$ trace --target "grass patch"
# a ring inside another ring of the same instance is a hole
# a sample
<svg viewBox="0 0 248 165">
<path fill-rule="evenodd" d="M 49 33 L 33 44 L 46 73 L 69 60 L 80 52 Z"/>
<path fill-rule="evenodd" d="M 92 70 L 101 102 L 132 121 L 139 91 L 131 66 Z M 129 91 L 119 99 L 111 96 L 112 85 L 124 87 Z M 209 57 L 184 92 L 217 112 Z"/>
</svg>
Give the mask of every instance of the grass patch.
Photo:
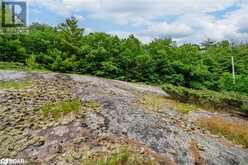
<svg viewBox="0 0 248 165">
<path fill-rule="evenodd" d="M 138 98 L 142 98 L 139 100 L 142 105 L 147 109 L 154 111 L 158 111 L 163 108 L 164 105 L 165 107 L 166 101 L 165 97 L 157 95 L 155 95 L 149 94 L 151 95 L 146 94 L 141 96 Z"/>
<path fill-rule="evenodd" d="M 18 90 L 26 88 L 32 84 L 30 81 L 17 81 L 11 80 L 9 81 L 0 81 L 0 89 L 13 89 Z"/>
<path fill-rule="evenodd" d="M 135 152 L 135 151 L 130 150 L 128 147 L 121 147 L 121 148 L 116 151 L 116 152 L 99 156 L 97 158 L 96 156 L 90 159 L 91 158 L 87 158 L 84 162 L 85 165 L 125 165 L 154 165 L 158 163 L 156 163 L 148 157 Z"/>
<path fill-rule="evenodd" d="M 146 94 L 138 97 L 140 98 L 139 102 L 144 108 L 153 111 L 157 111 L 157 112 L 161 110 L 165 107 L 169 107 L 176 110 L 177 111 L 185 114 L 193 111 L 197 111 L 199 108 L 198 106 L 191 104 L 184 103 L 174 100 L 169 99 L 163 96 L 148 94 Z"/>
<path fill-rule="evenodd" d="M 208 130 L 212 133 L 214 134 L 221 135 L 234 142 L 234 143 L 243 145 L 246 148 L 248 148 L 248 124 L 243 123 L 239 123 L 235 122 L 227 121 L 220 117 L 214 117 L 206 118 L 208 117 L 203 117 L 199 119 L 198 118 L 197 124 L 198 122 L 199 126 Z"/>
<path fill-rule="evenodd" d="M 24 64 L 20 63 L 12 62 L 0 62 L 0 70 L 23 70 L 21 71 L 26 70 L 27 70 L 27 69 Z"/>
<path fill-rule="evenodd" d="M 28 66 L 22 63 L 12 62 L 0 62 L 0 70 L 8 70 L 19 71 L 34 72 L 52 72 L 40 66 L 35 67 L 33 66 L 28 65 Z"/>
<path fill-rule="evenodd" d="M 207 90 L 198 90 L 190 89 L 183 87 L 178 87 L 171 85 L 166 84 L 162 87 L 164 91 L 171 95 L 173 98 L 178 100 L 182 102 L 198 105 L 202 107 L 207 109 L 220 110 L 227 110 L 239 112 L 248 114 L 248 96 L 233 92 L 218 92 Z"/>
<path fill-rule="evenodd" d="M 72 112 L 78 112 L 83 110 L 82 104 L 81 104 L 80 100 L 74 99 L 76 100 L 67 101 L 63 101 L 54 103 L 50 103 L 45 105 L 41 108 L 43 113 L 45 117 L 52 116 L 54 118 L 58 118 L 68 114 Z"/>
</svg>

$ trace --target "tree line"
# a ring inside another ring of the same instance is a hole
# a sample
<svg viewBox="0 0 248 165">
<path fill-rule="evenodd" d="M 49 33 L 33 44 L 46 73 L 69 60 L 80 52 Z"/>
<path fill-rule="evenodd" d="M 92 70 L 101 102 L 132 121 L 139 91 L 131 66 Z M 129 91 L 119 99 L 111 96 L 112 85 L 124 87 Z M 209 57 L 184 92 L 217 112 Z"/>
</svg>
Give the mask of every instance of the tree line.
<svg viewBox="0 0 248 165">
<path fill-rule="evenodd" d="M 110 35 L 105 33 L 95 32 L 86 35 L 84 29 L 78 26 L 78 22 L 76 18 L 72 17 L 67 19 L 62 23 L 55 27 L 37 23 L 30 24 L 28 34 L 0 34 L 0 61 L 24 63 L 33 69 L 46 69 L 58 72 L 89 74 L 114 79 L 136 82 L 142 82 L 156 84 L 161 84 L 168 83 L 179 86 L 196 89 L 208 89 L 218 91 L 235 91 L 241 93 L 248 94 L 248 44 L 233 44 L 228 41 L 214 42 L 208 40 L 200 45 L 194 44 L 188 44 L 178 45 L 170 39 L 154 39 L 150 44 L 144 44 L 133 35 L 125 39 L 121 39 L 117 36 Z M 232 75 L 232 71 L 231 56 L 234 56 L 236 69 L 236 85 L 233 84 Z"/>
</svg>

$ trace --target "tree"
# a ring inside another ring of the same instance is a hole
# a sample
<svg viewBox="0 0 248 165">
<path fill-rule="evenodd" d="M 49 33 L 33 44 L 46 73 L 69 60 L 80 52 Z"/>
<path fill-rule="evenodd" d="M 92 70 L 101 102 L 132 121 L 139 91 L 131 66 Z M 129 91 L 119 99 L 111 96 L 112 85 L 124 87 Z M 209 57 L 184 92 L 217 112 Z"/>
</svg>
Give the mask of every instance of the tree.
<svg viewBox="0 0 248 165">
<path fill-rule="evenodd" d="M 216 42 L 209 39 L 201 45 L 189 44 L 178 45 L 170 39 L 156 39 L 148 44 L 144 44 L 133 35 L 125 39 L 121 39 L 117 36 L 110 35 L 105 33 L 95 32 L 97 33 L 84 34 L 84 29 L 79 27 L 77 19 L 74 16 L 65 20 L 65 22 L 56 27 L 35 23 L 29 26 L 30 31 L 27 35 L 15 34 L 17 35 L 3 34 L 0 35 L 0 61 L 15 62 L 20 62 L 25 64 L 32 68 L 45 68 L 54 71 L 74 73 L 90 74 L 120 80 L 161 84 L 166 83 L 197 89 L 205 89 L 234 91 L 248 94 L 247 84 L 248 80 L 248 44 L 234 44 L 227 41 Z M 237 83 L 234 87 L 230 80 L 232 71 L 231 58 L 234 55 L 237 77 Z M 201 46 L 205 47 L 202 50 Z"/>
<path fill-rule="evenodd" d="M 127 39 L 124 39 L 121 46 L 120 61 L 120 65 L 123 70 L 124 79 L 125 81 L 129 81 L 132 77 L 133 78 L 135 79 L 136 75 L 135 77 L 136 70 L 135 72 L 135 60 L 136 56 L 140 55 L 142 51 L 141 43 L 140 42 L 134 35 L 130 35 Z"/>
<path fill-rule="evenodd" d="M 65 23 L 60 24 L 57 29 L 58 29 L 60 42 L 61 48 L 62 49 L 70 54 L 73 54 L 78 55 L 80 51 L 79 46 L 80 48 L 82 37 L 85 29 L 78 27 L 78 20 L 74 17 L 72 17 L 65 20 Z"/>
<path fill-rule="evenodd" d="M 205 50 L 209 48 L 210 47 L 214 46 L 216 43 L 217 42 L 209 38 L 208 39 L 202 42 L 201 45 L 202 49 Z"/>
</svg>

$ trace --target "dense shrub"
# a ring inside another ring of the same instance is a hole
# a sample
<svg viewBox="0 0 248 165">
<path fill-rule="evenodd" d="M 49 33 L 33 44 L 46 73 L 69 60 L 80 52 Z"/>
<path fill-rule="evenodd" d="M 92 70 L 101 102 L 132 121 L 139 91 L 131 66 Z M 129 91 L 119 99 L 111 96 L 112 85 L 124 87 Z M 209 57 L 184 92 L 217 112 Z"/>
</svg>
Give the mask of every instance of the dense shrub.
<svg viewBox="0 0 248 165">
<path fill-rule="evenodd" d="M 174 98 L 179 100 L 183 102 L 191 103 L 195 104 L 200 105 L 206 108 L 211 108 L 225 110 L 233 110 L 246 113 L 248 114 L 248 97 L 244 95 L 238 94 L 240 93 L 230 92 L 218 92 L 207 90 L 199 90 L 191 89 L 183 87 L 178 87 L 168 84 L 162 86 L 163 90 L 169 94 Z"/>
</svg>

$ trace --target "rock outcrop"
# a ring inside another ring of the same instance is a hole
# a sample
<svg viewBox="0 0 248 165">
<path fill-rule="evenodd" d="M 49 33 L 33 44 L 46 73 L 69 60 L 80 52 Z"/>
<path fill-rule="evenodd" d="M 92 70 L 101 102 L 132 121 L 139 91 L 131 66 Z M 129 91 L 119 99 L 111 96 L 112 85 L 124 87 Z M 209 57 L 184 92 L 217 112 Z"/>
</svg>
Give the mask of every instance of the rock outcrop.
<svg viewBox="0 0 248 165">
<path fill-rule="evenodd" d="M 170 97 L 159 88 L 140 84 L 129 83 L 87 76 L 59 74 L 53 73 L 30 73 L 10 71 L 0 71 L 0 81 L 30 81 L 31 85 L 19 90 L 11 89 L 0 89 L 0 158 L 23 158 L 28 161 L 33 162 L 40 162 L 43 164 L 88 164 L 84 162 L 86 156 L 90 153 L 94 155 L 98 153 L 108 152 L 119 146 L 131 146 L 142 156 L 151 158 L 158 164 L 170 164 L 189 165 L 196 164 L 225 165 L 243 165 L 248 164 L 248 152 L 244 149 L 229 142 L 214 136 L 210 136 L 196 126 L 192 120 L 171 108 L 164 105 L 159 107 L 159 111 L 148 108 L 142 100 L 142 96 L 146 95 L 151 96 Z M 83 106 L 82 111 L 68 114 L 56 119 L 49 116 L 44 116 L 41 109 L 43 105 L 52 102 L 71 100 L 73 99 L 79 99 Z"/>
</svg>

